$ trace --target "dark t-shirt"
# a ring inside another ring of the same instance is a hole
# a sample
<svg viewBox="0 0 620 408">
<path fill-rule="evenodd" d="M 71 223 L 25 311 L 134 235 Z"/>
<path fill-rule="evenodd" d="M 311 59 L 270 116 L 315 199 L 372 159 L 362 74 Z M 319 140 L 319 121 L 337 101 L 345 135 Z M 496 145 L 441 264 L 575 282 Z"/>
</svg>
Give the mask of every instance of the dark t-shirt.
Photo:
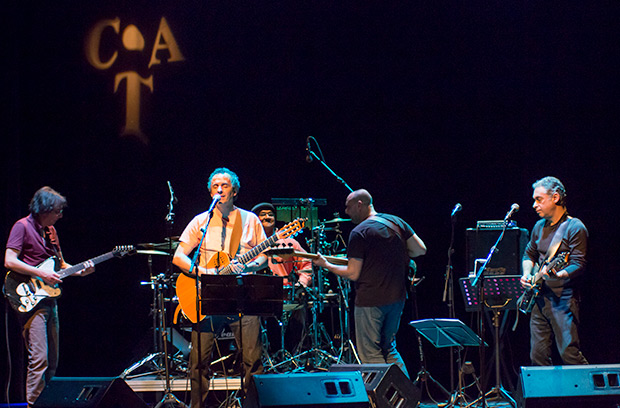
<svg viewBox="0 0 620 408">
<path fill-rule="evenodd" d="M 36 266 L 50 257 L 56 255 L 54 248 L 49 238 L 49 231 L 55 233 L 54 227 L 48 227 L 45 239 L 39 233 L 41 227 L 31 214 L 17 221 L 12 228 L 6 246 L 7 249 L 13 249 L 19 252 L 19 259 L 32 266 Z"/>
<path fill-rule="evenodd" d="M 568 219 L 569 223 L 563 236 L 562 241 L 555 255 L 568 250 L 570 253 L 567 266 L 563 269 L 569 273 L 569 279 L 565 280 L 551 281 L 544 281 L 543 287 L 543 291 L 552 290 L 557 296 L 561 295 L 563 291 L 571 291 L 579 281 L 579 277 L 585 272 L 588 232 L 582 221 L 576 218 Z M 547 251 L 557 230 L 563 221 L 568 217 L 566 213 L 563 218 L 555 225 L 551 226 L 549 221 L 542 219 L 538 221 L 532 229 L 531 238 L 525 250 L 523 259 L 528 259 L 535 263 L 540 265 L 544 262 Z"/>
<path fill-rule="evenodd" d="M 348 257 L 362 259 L 363 261 L 360 277 L 355 283 L 356 293 L 355 305 L 364 307 L 379 306 L 390 304 L 405 299 L 406 295 L 406 279 L 409 262 L 405 241 L 415 234 L 413 230 L 404 220 L 396 216 L 387 214 L 377 214 L 377 216 L 391 221 L 400 228 L 403 240 L 389 227 L 378 221 L 371 218 L 367 219 L 354 228 L 350 235 L 347 253 Z"/>
</svg>

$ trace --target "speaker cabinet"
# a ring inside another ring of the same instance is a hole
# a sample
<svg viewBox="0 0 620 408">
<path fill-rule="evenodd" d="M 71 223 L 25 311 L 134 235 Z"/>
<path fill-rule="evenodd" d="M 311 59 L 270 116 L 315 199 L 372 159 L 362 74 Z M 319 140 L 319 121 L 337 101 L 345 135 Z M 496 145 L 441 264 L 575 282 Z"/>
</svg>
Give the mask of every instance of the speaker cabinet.
<svg viewBox="0 0 620 408">
<path fill-rule="evenodd" d="M 147 404 L 131 389 L 123 379 L 112 377 L 83 378 L 67 377 L 56 377 L 50 381 L 34 404 L 34 408 L 148 408 Z"/>
<path fill-rule="evenodd" d="M 522 275 L 521 269 L 522 257 L 529 238 L 529 233 L 527 229 L 514 227 L 506 230 L 501 242 L 497 245 L 497 250 L 492 257 L 486 269 L 486 275 Z M 475 259 L 486 259 L 491 249 L 501 234 L 501 229 L 470 228 L 466 230 L 466 266 L 470 272 L 476 270 L 475 265 Z"/>
<path fill-rule="evenodd" d="M 289 407 L 304 408 L 327 407 L 338 407 L 365 408 L 369 407 L 369 401 L 360 372 L 323 372 L 319 373 L 277 374 L 268 374 L 254 375 L 248 388 L 248 393 L 242 408 L 262 408 L 273 407 L 284 408 Z"/>
<path fill-rule="evenodd" d="M 517 396 L 520 408 L 575 408 L 579 407 L 616 408 L 620 405 L 620 365 L 583 365 L 536 367 L 521 367 L 519 390 L 521 395 Z"/>
<path fill-rule="evenodd" d="M 416 408 L 421 396 L 421 391 L 418 386 L 414 385 L 396 364 L 365 364 L 361 365 L 347 364 L 342 365 L 333 365 L 329 367 L 329 372 L 358 371 L 361 373 L 366 391 L 374 407 L 379 408 L 390 408 L 394 407 L 403 408 Z"/>
</svg>

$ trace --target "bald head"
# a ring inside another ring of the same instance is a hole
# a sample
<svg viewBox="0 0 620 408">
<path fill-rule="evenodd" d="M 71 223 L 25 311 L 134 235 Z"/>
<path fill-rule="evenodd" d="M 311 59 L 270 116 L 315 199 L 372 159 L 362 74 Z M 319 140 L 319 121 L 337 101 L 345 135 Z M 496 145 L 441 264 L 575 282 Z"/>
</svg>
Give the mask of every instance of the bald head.
<svg viewBox="0 0 620 408">
<path fill-rule="evenodd" d="M 348 195 L 345 205 L 346 207 L 345 212 L 350 216 L 353 223 L 359 224 L 371 215 L 375 213 L 373 205 L 372 197 L 368 191 L 364 189 L 360 189 L 355 191 L 354 191 Z"/>
</svg>

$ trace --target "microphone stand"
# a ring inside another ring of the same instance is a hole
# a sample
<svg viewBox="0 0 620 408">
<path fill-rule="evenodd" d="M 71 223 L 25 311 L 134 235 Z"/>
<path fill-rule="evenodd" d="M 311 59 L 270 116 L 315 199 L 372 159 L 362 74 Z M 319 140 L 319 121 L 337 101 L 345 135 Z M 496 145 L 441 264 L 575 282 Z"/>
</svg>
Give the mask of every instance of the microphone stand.
<svg viewBox="0 0 620 408">
<path fill-rule="evenodd" d="M 159 307 L 161 318 L 160 320 L 161 324 L 162 339 L 164 355 L 165 381 L 165 394 L 162 399 L 154 408 L 169 408 L 178 407 L 187 408 L 187 405 L 177 399 L 171 391 L 170 368 L 168 349 L 168 329 L 166 321 L 165 300 L 164 292 L 165 282 L 160 289 Z M 168 256 L 167 268 L 165 276 L 165 280 L 170 280 L 172 269 L 172 240 L 170 235 L 175 215 L 173 211 L 174 197 L 171 193 L 170 202 L 168 206 L 169 211 L 166 217 L 168 236 L 168 247 L 169 251 Z"/>
<path fill-rule="evenodd" d="M 213 216 L 213 209 L 208 214 L 207 220 L 202 230 L 203 234 L 191 261 L 189 272 L 190 278 L 195 276 L 196 282 L 196 312 L 197 320 L 196 324 L 197 338 L 196 345 L 198 372 L 198 388 L 202 405 L 202 385 L 203 363 L 200 359 L 202 348 L 201 343 L 200 318 L 201 314 L 200 295 L 200 282 L 198 265 L 199 265 L 200 250 L 205 239 L 210 222 Z"/>
<path fill-rule="evenodd" d="M 453 287 L 453 270 L 451 258 L 454 251 L 453 247 L 455 234 L 456 214 L 451 217 L 451 234 L 450 243 L 448 251 L 448 262 L 446 266 L 445 279 L 443 297 L 443 303 L 447 302 L 449 318 L 455 318 L 454 294 Z M 454 348 L 450 346 L 450 389 L 454 391 Z M 458 360 L 460 363 L 460 358 Z"/>
<path fill-rule="evenodd" d="M 480 282 L 478 289 L 479 293 L 478 299 L 480 304 L 479 329 L 481 341 L 480 346 L 480 378 L 485 379 L 485 365 L 484 338 L 484 319 L 483 319 L 485 303 L 484 294 L 484 281 L 483 274 L 492 257 L 497 250 L 497 247 L 504 237 L 510 219 L 506 217 L 500 234 L 497 240 L 490 250 L 484 263 L 481 267 L 472 283 L 473 288 Z M 481 395 L 478 400 L 482 400 L 482 407 L 487 407 L 486 396 L 481 390 Z"/>
<path fill-rule="evenodd" d="M 326 164 L 324 160 L 318 157 L 309 147 L 309 141 L 308 144 L 308 154 L 310 158 L 314 157 L 341 183 L 350 191 L 348 192 L 353 192 L 353 190 L 346 182 L 346 181 L 339 176 Z M 312 136 L 308 139 L 313 139 L 317 145 L 318 147 L 318 143 Z"/>
</svg>

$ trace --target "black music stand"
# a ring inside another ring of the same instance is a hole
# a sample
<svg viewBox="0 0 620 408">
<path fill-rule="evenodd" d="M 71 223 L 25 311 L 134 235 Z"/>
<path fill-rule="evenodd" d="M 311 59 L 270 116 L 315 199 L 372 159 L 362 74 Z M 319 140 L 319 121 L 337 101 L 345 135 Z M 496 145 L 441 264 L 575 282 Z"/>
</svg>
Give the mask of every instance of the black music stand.
<svg viewBox="0 0 620 408">
<path fill-rule="evenodd" d="M 471 329 L 458 319 L 421 319 L 423 320 L 412 321 L 408 324 L 413 327 L 423 336 L 433 344 L 436 348 L 453 347 L 480 346 L 483 341 L 479 336 L 474 333 Z"/>
<path fill-rule="evenodd" d="M 460 350 L 468 346 L 487 346 L 487 344 L 467 326 L 461 320 L 451 318 L 449 319 L 427 319 L 412 321 L 408 324 L 416 329 L 416 331 L 428 340 L 437 348 L 456 347 Z M 462 387 L 459 374 L 459 389 L 456 395 L 451 395 L 449 405 L 452 407 L 461 396 Z M 461 372 L 460 366 L 458 371 Z"/>
<path fill-rule="evenodd" d="M 517 301 L 524 290 L 520 284 L 520 276 L 516 275 L 498 275 L 494 276 L 486 276 L 480 281 L 483 282 L 482 295 L 482 303 L 479 298 L 480 290 L 477 286 L 473 286 L 470 278 L 460 278 L 461 288 L 466 307 L 466 311 L 476 311 L 489 310 L 493 312 L 494 339 L 495 357 L 494 355 L 495 369 L 495 378 L 496 382 L 494 387 L 484 395 L 484 398 L 495 399 L 505 398 L 512 406 L 516 407 L 516 402 L 504 388 L 501 383 L 500 368 L 500 346 L 499 315 L 502 310 L 517 310 Z"/>
<path fill-rule="evenodd" d="M 282 314 L 284 297 L 283 292 L 283 278 L 278 276 L 248 274 L 244 275 L 212 275 L 206 274 L 200 276 L 201 290 L 201 313 L 207 315 L 239 315 L 239 351 L 243 359 L 243 332 L 242 319 L 243 315 L 258 316 L 277 316 Z M 240 391 L 242 400 L 244 393 L 244 385 L 245 365 L 240 375 Z"/>
<path fill-rule="evenodd" d="M 520 284 L 520 275 L 492 275 L 486 276 L 482 279 L 484 292 L 482 297 L 484 300 L 485 308 L 490 309 L 500 306 L 504 309 L 512 310 L 517 309 L 517 301 L 524 290 Z M 481 310 L 481 303 L 479 297 L 479 287 L 473 286 L 470 277 L 459 278 L 461 290 L 465 303 L 465 307 L 468 312 Z"/>
</svg>

